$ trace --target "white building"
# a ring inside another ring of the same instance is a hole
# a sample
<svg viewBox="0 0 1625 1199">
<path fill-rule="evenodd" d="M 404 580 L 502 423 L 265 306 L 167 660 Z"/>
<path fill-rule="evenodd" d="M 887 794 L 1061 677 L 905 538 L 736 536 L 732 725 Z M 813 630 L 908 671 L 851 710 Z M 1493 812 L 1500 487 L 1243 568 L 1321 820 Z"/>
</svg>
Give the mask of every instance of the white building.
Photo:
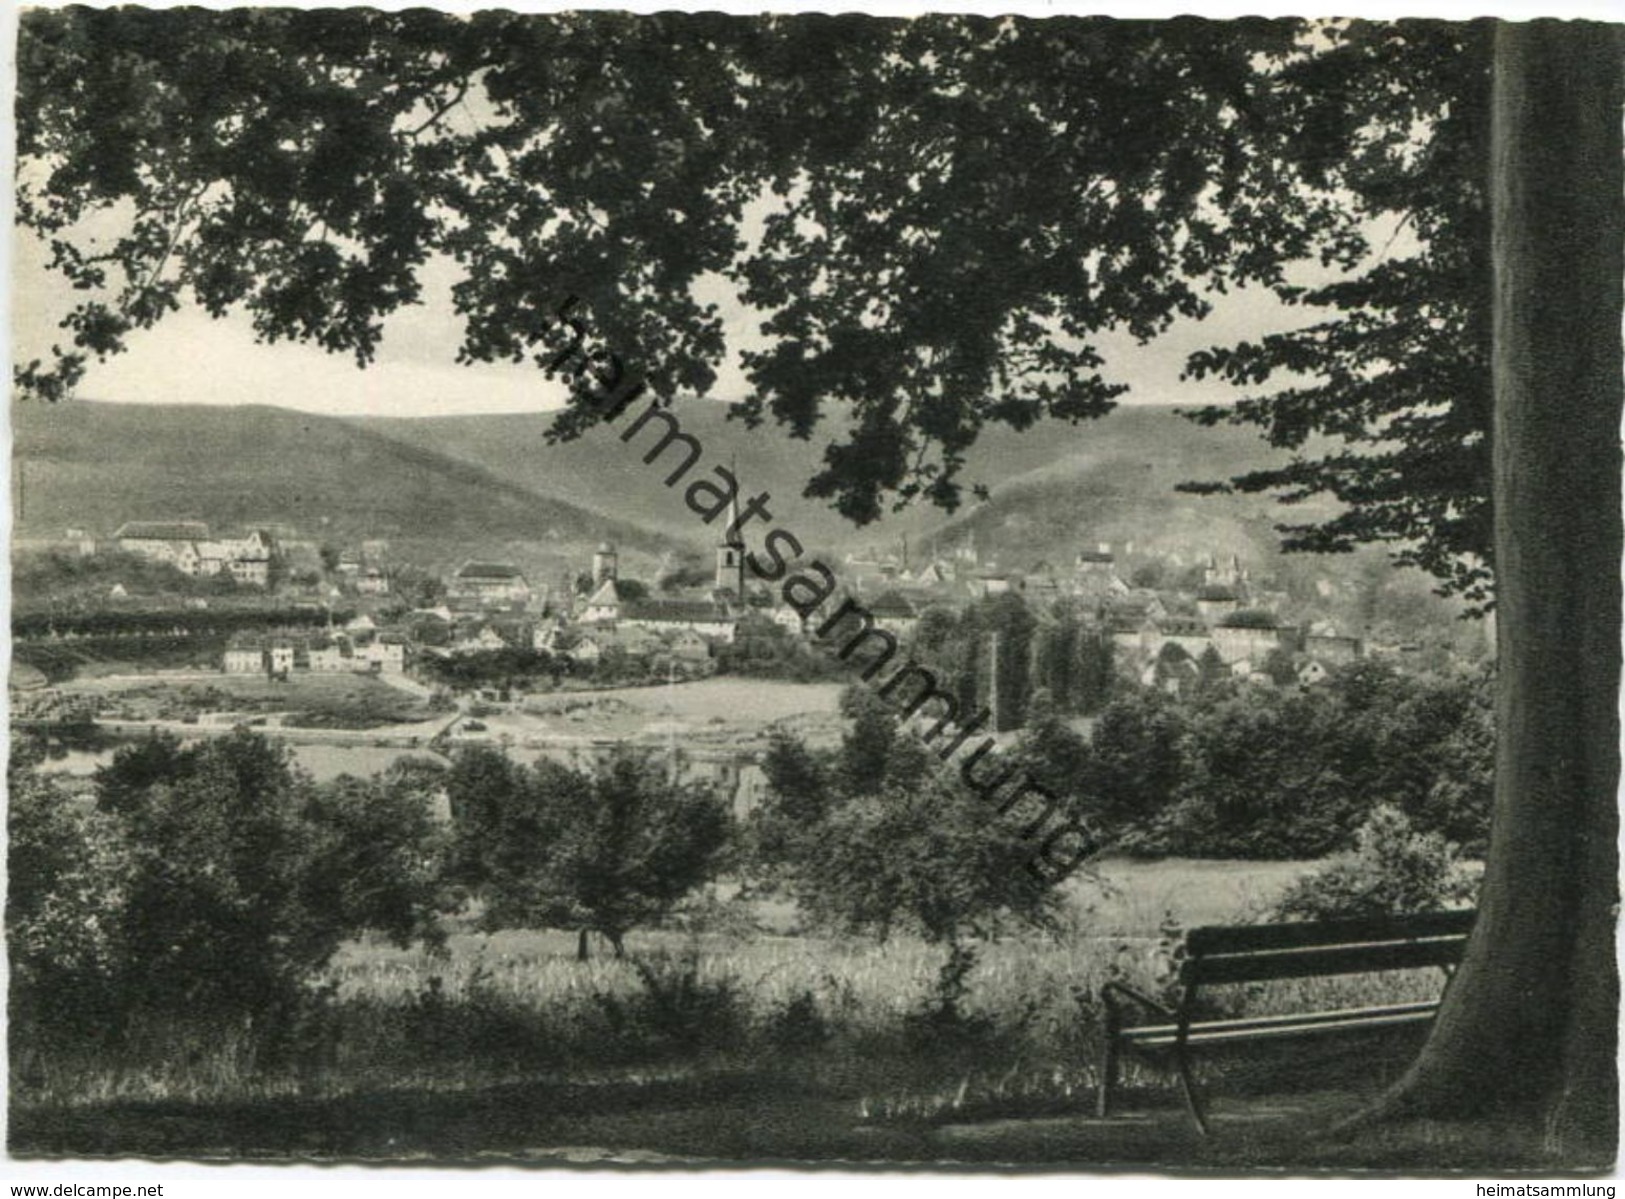
<svg viewBox="0 0 1625 1199">
<path fill-rule="evenodd" d="M 338 673 L 353 669 L 355 664 L 349 643 L 338 639 L 313 644 L 307 654 L 309 670 L 314 673 Z"/>
<path fill-rule="evenodd" d="M 405 664 L 405 644 L 394 637 L 386 635 L 375 640 L 369 644 L 356 650 L 356 661 L 384 673 L 392 674 L 403 672 Z"/>
<path fill-rule="evenodd" d="M 707 638 L 729 643 L 735 640 L 738 619 L 726 605 L 706 600 L 650 599 L 621 605 L 619 622 L 630 626 L 645 628 L 662 635 L 686 629 Z"/>
<path fill-rule="evenodd" d="M 609 576 L 600 583 L 586 601 L 579 620 L 583 623 L 592 624 L 612 624 L 618 620 L 622 606 L 615 577 Z"/>
<path fill-rule="evenodd" d="M 448 596 L 453 599 L 493 605 L 522 605 L 529 602 L 532 591 L 522 572 L 512 564 L 470 561 L 458 570 L 448 585 Z"/>
<path fill-rule="evenodd" d="M 255 674 L 265 669 L 265 656 L 263 647 L 258 641 L 237 643 L 229 646 L 224 653 L 222 669 L 226 674 Z"/>
<path fill-rule="evenodd" d="M 121 526 L 113 537 L 120 550 L 172 565 L 190 576 L 207 576 L 228 573 L 238 582 L 261 586 L 268 585 L 272 545 L 270 539 L 257 530 L 238 538 L 211 538 L 207 523 L 195 521 L 156 522 L 130 521 Z"/>
</svg>

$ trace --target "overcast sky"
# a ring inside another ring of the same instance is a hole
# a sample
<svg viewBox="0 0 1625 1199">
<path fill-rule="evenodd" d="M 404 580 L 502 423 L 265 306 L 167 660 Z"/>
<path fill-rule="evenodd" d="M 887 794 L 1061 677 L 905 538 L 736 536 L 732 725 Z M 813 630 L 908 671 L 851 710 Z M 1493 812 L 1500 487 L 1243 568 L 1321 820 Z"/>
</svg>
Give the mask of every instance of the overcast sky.
<svg viewBox="0 0 1625 1199">
<path fill-rule="evenodd" d="M 361 371 L 350 356 L 292 343 L 258 345 L 250 318 L 239 313 L 217 321 L 187 302 L 151 330 L 130 334 L 126 352 L 103 364 L 92 363 L 78 390 L 83 397 L 107 401 L 177 404 L 267 404 L 324 414 L 414 416 L 538 411 L 562 407 L 566 390 L 532 364 L 458 366 L 455 355 L 462 334 L 449 297 L 458 269 L 449 259 L 435 258 L 424 268 L 424 302 L 391 317 L 374 364 Z M 1215 311 L 1203 322 L 1184 321 L 1145 347 L 1127 335 L 1097 337 L 1107 379 L 1131 385 L 1120 403 L 1226 403 L 1240 397 L 1225 384 L 1181 382 L 1182 367 L 1190 352 L 1215 344 L 1226 344 L 1315 319 L 1316 313 L 1283 308 L 1269 293 L 1254 290 L 1213 297 Z M 48 360 L 51 344 L 65 340 L 57 324 L 82 295 L 46 269 L 48 247 L 23 231 L 13 245 L 13 361 Z M 759 315 L 742 308 L 722 282 L 701 299 L 715 302 L 728 321 L 729 362 L 721 367 L 712 398 L 737 401 L 749 393 L 736 359 L 741 348 L 760 348 Z M 487 111 L 477 88 L 458 113 L 472 131 Z M 768 206 L 747 205 L 742 238 L 750 245 Z M 122 232 L 110 218 L 80 232 L 115 237 Z M 638 372 L 657 376 L 660 363 L 638 363 Z M 1312 269 L 1295 282 L 1319 282 L 1325 274 Z M 1372 245 L 1383 246 L 1387 231 L 1371 230 Z"/>
<path fill-rule="evenodd" d="M 257 346 L 250 323 L 239 315 L 218 322 L 189 307 L 165 319 L 156 330 L 132 335 L 128 352 L 108 363 L 92 366 L 80 390 L 84 396 L 115 401 L 230 404 L 262 403 L 332 414 L 388 413 L 398 415 L 546 410 L 562 404 L 562 391 L 533 368 L 506 366 L 457 367 L 454 359 L 459 333 L 448 302 L 449 268 L 430 266 L 425 304 L 392 319 L 375 365 L 358 371 L 350 359 L 301 345 Z M 1206 345 L 1229 342 L 1306 319 L 1304 313 L 1284 312 L 1269 296 L 1243 292 L 1218 299 L 1215 314 L 1202 324 L 1183 324 L 1147 348 L 1124 338 L 1102 338 L 1108 374 L 1134 388 L 1123 402 L 1223 402 L 1236 396 L 1222 385 L 1181 383 L 1178 378 L 1186 353 Z M 14 245 L 10 311 L 14 361 L 42 357 L 61 333 L 54 326 L 71 303 L 71 292 L 42 269 L 46 254 L 37 244 Z M 1563 0 L 1522 3 L 1512 0 L 1362 0 L 1360 14 L 1372 19 L 1431 16 L 1458 20 L 1481 15 L 1619 18 L 1614 0 Z M 1088 6 L 1089 11 L 1148 19 L 1195 11 L 1208 15 L 1343 15 L 1349 6 L 1329 0 L 1108 0 Z M 956 9 L 1053 15 L 1053 0 L 969 1 Z M 787 0 L 714 0 L 713 8 L 737 12 L 821 7 Z M 723 369 L 714 396 L 733 400 L 746 394 L 744 379 L 730 366 Z M 934 6 L 908 0 L 871 1 L 858 7 L 905 16 Z M 736 308 L 729 345 L 749 344 L 754 322 Z M 670 6 L 664 0 L 622 0 L 621 6 L 646 12 Z M 536 12 L 568 6 L 567 0 L 532 0 Z M 442 0 L 441 8 L 475 8 L 481 0 Z M 223 0 L 202 0 L 206 7 L 225 7 Z M 639 364 L 652 374 L 660 364 Z"/>
<path fill-rule="evenodd" d="M 88 399 L 147 403 L 268 404 L 333 415 L 423 415 L 537 411 L 561 406 L 564 390 L 533 366 L 501 365 L 458 366 L 454 359 L 461 332 L 448 298 L 455 267 L 439 260 L 426 269 L 425 303 L 394 315 L 375 363 L 363 371 L 349 357 L 298 344 L 257 345 L 251 322 L 242 314 L 215 321 L 200 309 L 184 306 L 151 330 L 131 334 L 128 351 L 104 364 L 93 364 L 79 390 Z M 1185 356 L 1193 349 L 1257 334 L 1305 315 L 1284 311 L 1270 295 L 1254 292 L 1224 297 L 1207 322 L 1186 322 L 1145 348 L 1128 337 L 1103 337 L 1108 375 L 1133 386 L 1124 403 L 1201 402 L 1234 398 L 1224 385 L 1181 383 L 1178 378 Z M 72 305 L 76 293 L 44 268 L 48 253 L 29 237 L 15 248 L 13 306 L 14 360 L 24 362 L 43 355 L 64 333 L 55 326 Z M 736 305 L 723 306 L 734 314 L 728 334 L 731 348 L 753 342 L 756 319 Z M 727 366 L 712 394 L 719 399 L 739 399 L 748 387 L 735 364 Z"/>
</svg>

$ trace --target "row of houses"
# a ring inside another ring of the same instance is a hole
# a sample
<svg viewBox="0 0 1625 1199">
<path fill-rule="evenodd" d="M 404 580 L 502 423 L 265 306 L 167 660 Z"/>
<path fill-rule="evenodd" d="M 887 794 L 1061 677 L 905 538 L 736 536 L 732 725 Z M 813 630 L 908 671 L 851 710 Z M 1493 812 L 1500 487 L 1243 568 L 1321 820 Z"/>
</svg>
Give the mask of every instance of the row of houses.
<svg viewBox="0 0 1625 1199">
<path fill-rule="evenodd" d="M 617 578 L 611 575 L 601 582 L 583 604 L 573 623 L 597 628 L 640 629 L 655 633 L 687 632 L 721 643 L 730 643 L 736 638 L 738 622 L 745 608 L 730 596 L 714 593 L 702 598 L 645 598 L 629 601 L 622 598 Z"/>
<path fill-rule="evenodd" d="M 548 616 L 536 621 L 516 618 L 460 616 L 449 609 L 415 611 L 405 624 L 425 652 L 448 656 L 527 648 L 580 663 L 596 663 L 614 651 L 635 658 L 665 655 L 688 664 L 710 659 L 714 645 L 725 639 L 717 636 L 718 618 L 708 611 L 697 625 L 681 619 L 575 622 L 563 616 Z M 731 640 L 736 626 L 732 616 L 726 622 L 726 639 Z M 665 609 L 663 618 L 680 615 Z"/>
<path fill-rule="evenodd" d="M 616 653 L 635 659 L 646 660 L 664 658 L 685 668 L 699 667 L 713 656 L 713 642 L 691 628 L 681 627 L 659 630 L 642 625 L 597 626 L 569 625 L 558 623 L 539 628 L 535 635 L 535 648 L 580 664 L 596 664 Z"/>
<path fill-rule="evenodd" d="M 1039 560 L 1024 568 L 1005 568 L 964 552 L 931 559 L 915 569 L 893 557 L 848 556 L 842 580 L 860 595 L 896 594 L 920 609 L 933 603 L 965 602 L 1013 593 L 1039 606 L 1054 600 L 1073 599 L 1099 603 L 1148 605 L 1190 603 L 1192 616 L 1211 624 L 1247 606 L 1278 607 L 1287 602 L 1284 594 L 1255 588 L 1237 554 L 1222 558 L 1211 553 L 1202 561 L 1203 581 L 1192 596 L 1133 586 L 1121 576 L 1118 559 L 1109 542 L 1078 550 L 1070 564 Z"/>
<path fill-rule="evenodd" d="M 1203 682 L 1210 664 L 1234 677 L 1261 684 L 1275 684 L 1285 681 L 1286 672 L 1302 686 L 1323 682 L 1335 667 L 1353 662 L 1364 654 L 1361 639 L 1339 635 L 1323 622 L 1307 630 L 1260 620 L 1255 623 L 1175 626 L 1152 621 L 1139 630 L 1113 632 L 1114 645 L 1130 653 L 1130 663 L 1138 664 L 1141 683 L 1179 695 Z"/>
<path fill-rule="evenodd" d="M 120 550 L 157 562 L 168 564 L 190 576 L 203 577 L 228 574 L 237 582 L 263 587 L 269 584 L 274 541 L 266 531 L 255 529 L 239 536 L 211 536 L 208 523 L 196 521 L 128 521 L 114 533 L 114 542 Z"/>
<path fill-rule="evenodd" d="M 1245 609 L 1212 625 L 1196 621 L 1151 616 L 1136 624 L 1111 626 L 1112 640 L 1119 649 L 1149 659 L 1159 654 L 1165 645 L 1174 644 L 1195 658 L 1200 656 L 1211 646 L 1227 666 L 1240 661 L 1259 662 L 1277 650 L 1304 654 L 1333 666 L 1348 663 L 1363 655 L 1362 639 L 1339 634 L 1323 621 L 1307 629 L 1280 623 L 1272 614 L 1259 609 Z"/>
<path fill-rule="evenodd" d="M 448 601 L 454 605 L 501 608 L 523 608 L 531 605 L 537 594 L 518 567 L 509 563 L 470 560 L 446 579 Z"/>
<path fill-rule="evenodd" d="M 1333 664 L 1304 652 L 1289 652 L 1279 668 L 1246 658 L 1218 668 L 1222 675 L 1265 686 L 1275 686 L 1294 682 L 1301 686 L 1314 686 L 1331 677 Z M 1207 680 L 1207 663 L 1205 659 L 1193 657 L 1181 647 L 1170 642 L 1158 656 L 1142 668 L 1138 677 L 1141 684 L 1176 695 L 1187 694 Z"/>
<path fill-rule="evenodd" d="M 719 545 L 714 586 L 686 596 L 627 598 L 623 596 L 614 547 L 605 543 L 594 555 L 592 590 L 564 619 L 586 633 L 642 631 L 667 637 L 679 634 L 696 636 L 715 646 L 736 641 L 742 621 L 761 616 L 795 636 L 812 636 L 816 630 L 801 611 L 778 599 L 766 587 L 753 590 L 745 585 L 738 545 Z M 920 607 L 895 588 L 862 603 L 876 626 L 901 637 L 911 633 L 918 619 Z"/>
<path fill-rule="evenodd" d="M 341 633 L 301 636 L 270 633 L 246 635 L 233 639 L 224 651 L 222 669 L 225 674 L 264 674 L 281 677 L 297 672 L 324 674 L 353 673 L 397 674 L 405 670 L 407 645 L 403 636 L 387 633 L 370 637 L 359 637 Z"/>
</svg>

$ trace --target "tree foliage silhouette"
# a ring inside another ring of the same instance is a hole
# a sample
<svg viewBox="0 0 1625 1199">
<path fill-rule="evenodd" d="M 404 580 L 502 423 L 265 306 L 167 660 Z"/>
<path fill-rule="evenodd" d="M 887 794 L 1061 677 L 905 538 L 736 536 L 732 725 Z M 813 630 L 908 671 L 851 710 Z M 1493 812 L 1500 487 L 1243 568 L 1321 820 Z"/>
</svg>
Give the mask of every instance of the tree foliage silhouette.
<svg viewBox="0 0 1625 1199">
<path fill-rule="evenodd" d="M 53 399 L 69 394 L 91 358 L 105 357 L 184 302 L 249 313 L 263 340 L 300 339 L 371 362 L 389 314 L 422 298 L 422 269 L 435 255 L 455 260 L 463 361 L 552 364 L 558 349 L 551 316 L 566 296 L 579 295 L 602 339 L 630 363 L 657 364 L 646 380 L 657 398 L 709 390 L 728 348 L 718 308 L 700 298 L 701 283 L 725 278 L 759 314 L 770 344 L 745 355 L 753 390 L 741 412 L 805 438 L 835 409 L 847 419 L 807 489 L 859 523 L 874 519 L 889 499 L 959 504 L 962 457 L 984 424 L 1099 417 L 1126 388 L 1108 378 L 1095 338 L 1116 329 L 1144 338 L 1209 307 L 1203 292 L 1243 283 L 1283 284 L 1283 263 L 1314 254 L 1351 265 L 1364 247 L 1357 228 L 1329 194 L 1309 188 L 1275 146 L 1286 100 L 1269 68 L 1303 56 L 1303 26 L 1290 22 L 1043 22 L 961 16 L 892 22 L 857 16 L 575 15 L 148 10 L 30 12 L 19 49 L 19 219 L 52 242 L 52 267 L 88 293 L 67 319 L 69 343 L 53 361 L 19 368 L 22 388 Z M 573 438 L 600 417 L 580 396 L 552 429 Z M 119 235 L 92 245 L 86 229 L 101 215 Z"/>
</svg>

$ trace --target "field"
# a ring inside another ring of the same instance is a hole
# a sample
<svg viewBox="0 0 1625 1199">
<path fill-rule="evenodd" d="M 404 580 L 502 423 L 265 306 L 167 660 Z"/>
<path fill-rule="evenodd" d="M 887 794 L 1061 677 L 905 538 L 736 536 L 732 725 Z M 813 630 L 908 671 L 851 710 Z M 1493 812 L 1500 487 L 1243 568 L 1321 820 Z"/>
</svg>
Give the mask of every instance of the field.
<svg viewBox="0 0 1625 1199">
<path fill-rule="evenodd" d="M 716 719 L 768 723 L 795 715 L 812 712 L 835 713 L 842 685 L 734 679 L 725 677 L 701 680 L 668 687 L 627 688 L 595 692 L 595 698 L 623 702 L 644 710 L 670 714 L 680 719 L 708 721 Z"/>
<path fill-rule="evenodd" d="M 418 697 L 377 677 L 359 674 L 298 674 L 276 682 L 261 676 L 194 673 L 170 675 L 109 675 L 80 679 L 58 690 L 64 695 L 85 696 L 99 705 L 103 717 L 140 721 L 151 720 L 217 724 L 238 722 L 304 727 L 363 729 L 429 720 L 433 715 Z"/>
<path fill-rule="evenodd" d="M 519 710 L 482 717 L 491 738 L 507 735 L 522 744 L 528 738 L 557 736 L 628 739 L 670 736 L 722 741 L 758 738 L 770 724 L 789 724 L 811 740 L 835 736 L 840 685 L 750 680 L 722 677 L 673 685 L 543 694 L 525 698 Z"/>
<path fill-rule="evenodd" d="M 783 906 L 716 894 L 688 905 L 665 928 L 632 933 L 627 960 L 575 961 L 575 936 L 565 931 L 456 932 L 442 953 L 363 942 L 345 946 L 319 992 L 325 997 L 274 1054 L 241 1029 L 153 1028 L 146 1058 L 50 1060 L 29 1045 L 12 1044 L 12 1151 L 402 1156 L 429 1153 L 537 1154 L 584 1144 L 599 1153 L 724 1157 L 903 1157 L 925 1153 L 920 1140 L 990 1120 L 1085 1118 L 1097 1078 L 1098 986 L 1113 975 L 1154 993 L 1168 986 L 1175 926 L 1233 918 L 1271 897 L 1303 864 L 1111 863 L 1071 885 L 1065 924 L 1057 934 L 982 944 L 962 988 L 943 978 L 944 950 L 904 936 L 880 943 L 789 934 Z M 1204 1071 L 1223 1112 L 1255 1095 L 1305 1094 L 1337 1077 L 1368 1092 L 1392 1074 L 1414 1043 L 1389 1039 L 1306 1059 L 1299 1053 L 1212 1064 Z M 1221 1003 L 1259 1013 L 1277 1006 L 1435 995 L 1439 981 L 1414 974 L 1241 988 Z M 1167 1076 L 1137 1065 L 1126 1072 L 1128 1107 L 1169 1114 L 1163 1134 L 1182 1138 Z M 1144 1124 L 1111 1125 L 1100 1152 L 1132 1152 L 1111 1140 Z"/>
</svg>

